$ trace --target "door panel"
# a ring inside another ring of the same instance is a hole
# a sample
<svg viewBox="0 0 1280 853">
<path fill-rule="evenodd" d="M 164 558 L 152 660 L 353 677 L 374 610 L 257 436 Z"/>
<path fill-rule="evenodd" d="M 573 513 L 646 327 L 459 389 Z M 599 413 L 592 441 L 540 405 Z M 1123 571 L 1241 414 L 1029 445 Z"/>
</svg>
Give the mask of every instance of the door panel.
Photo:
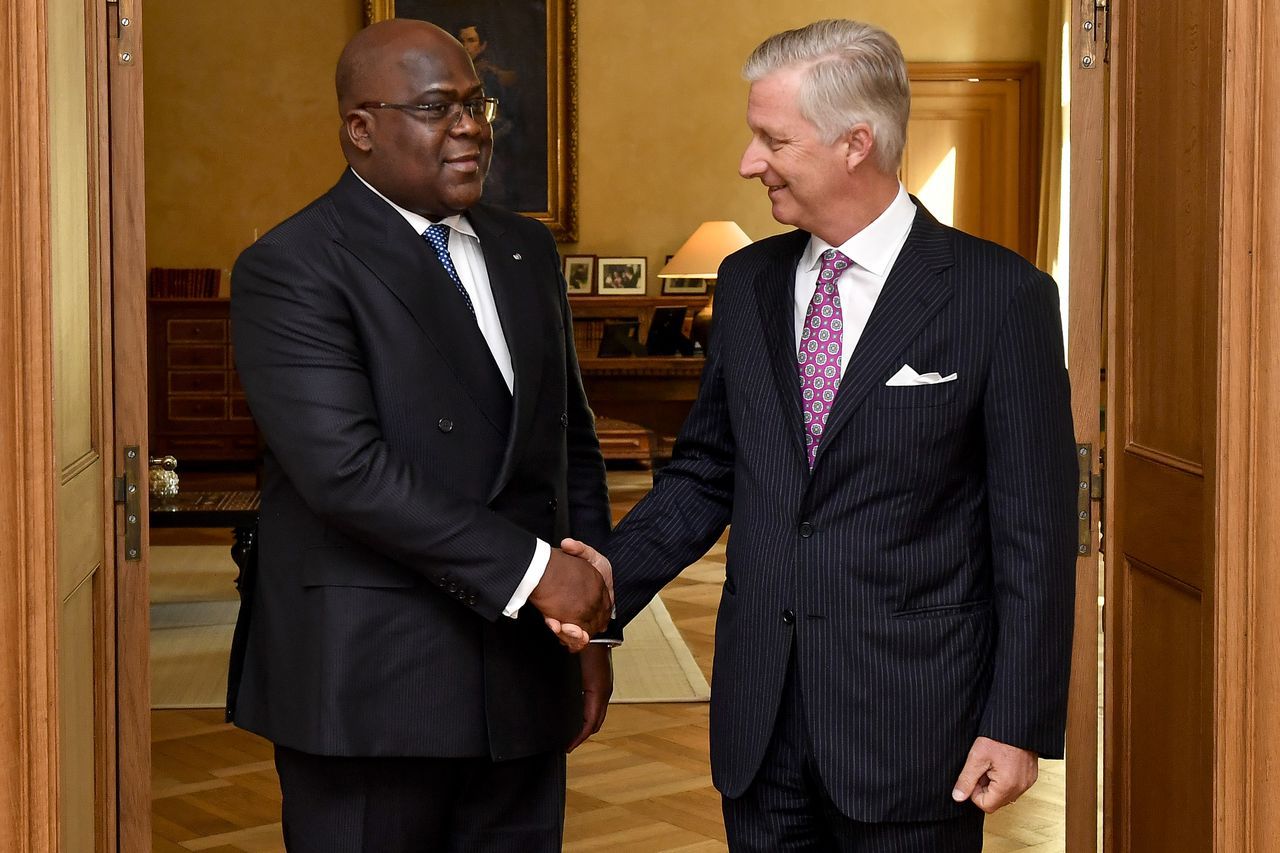
<svg viewBox="0 0 1280 853">
<path fill-rule="evenodd" d="M 1109 280 L 1111 311 L 1109 372 L 1108 496 L 1114 499 L 1108 535 L 1106 760 L 1109 849 L 1129 851 L 1206 851 L 1212 849 L 1213 616 L 1216 585 L 1214 511 L 1217 369 L 1221 244 L 1223 2 L 1219 0 L 1184 0 L 1151 7 L 1129 2 L 1113 6 L 1112 91 L 1113 180 Z"/>
<path fill-rule="evenodd" d="M 1132 752 L 1143 760 L 1130 763 L 1128 787 L 1149 793 L 1159 806 L 1134 808 L 1126 830 L 1133 843 L 1121 849 L 1172 851 L 1209 851 L 1210 798 L 1200 777 L 1211 755 L 1204 738 L 1192 736 L 1203 726 L 1205 652 L 1199 632 L 1185 630 L 1197 624 L 1205 607 L 1201 592 L 1146 564 L 1128 558 L 1123 568 L 1126 590 L 1119 606 L 1123 608 L 1123 634 L 1127 642 L 1127 668 L 1131 676 L 1120 701 L 1130 718 L 1128 743 Z"/>
<path fill-rule="evenodd" d="M 100 616 L 110 612 L 108 472 L 103 457 L 111 438 L 105 428 L 104 404 L 110 394 L 104 363 L 104 322 L 99 231 L 98 42 L 101 38 L 96 4 L 80 0 L 49 0 L 47 5 L 50 240 L 53 344 L 53 410 L 57 518 L 58 662 L 60 845 L 64 851 L 92 851 L 114 846 L 107 830 L 115 804 L 109 802 L 114 711 L 111 624 Z"/>
</svg>

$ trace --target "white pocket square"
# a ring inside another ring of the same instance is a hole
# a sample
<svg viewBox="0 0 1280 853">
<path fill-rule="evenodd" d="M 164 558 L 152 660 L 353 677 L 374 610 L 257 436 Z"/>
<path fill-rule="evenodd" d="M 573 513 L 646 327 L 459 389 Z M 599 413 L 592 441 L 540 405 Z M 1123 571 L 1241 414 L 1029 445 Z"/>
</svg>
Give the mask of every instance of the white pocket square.
<svg viewBox="0 0 1280 853">
<path fill-rule="evenodd" d="M 916 372 L 910 365 L 905 365 L 886 382 L 886 386 L 893 387 L 898 387 L 922 385 L 933 385 L 953 381 L 958 378 L 958 373 L 952 373 L 945 377 L 936 372 L 932 372 L 921 374 Z"/>
</svg>

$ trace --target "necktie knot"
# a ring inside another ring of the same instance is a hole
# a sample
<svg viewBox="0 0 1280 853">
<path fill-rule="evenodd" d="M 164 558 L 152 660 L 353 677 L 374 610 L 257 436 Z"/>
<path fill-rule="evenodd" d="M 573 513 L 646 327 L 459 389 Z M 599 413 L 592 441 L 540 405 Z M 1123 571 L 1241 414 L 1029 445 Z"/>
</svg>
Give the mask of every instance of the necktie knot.
<svg viewBox="0 0 1280 853">
<path fill-rule="evenodd" d="M 821 267 L 819 277 L 819 283 L 824 285 L 828 288 L 833 288 L 843 273 L 849 266 L 851 262 L 847 256 L 835 249 L 828 249 L 821 255 Z"/>
</svg>

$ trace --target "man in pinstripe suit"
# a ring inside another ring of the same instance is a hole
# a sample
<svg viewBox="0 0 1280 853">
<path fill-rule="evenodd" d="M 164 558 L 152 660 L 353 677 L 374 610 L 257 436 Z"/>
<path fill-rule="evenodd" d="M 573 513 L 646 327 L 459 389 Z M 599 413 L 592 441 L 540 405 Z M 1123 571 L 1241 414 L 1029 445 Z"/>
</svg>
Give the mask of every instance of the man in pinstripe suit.
<svg viewBox="0 0 1280 853">
<path fill-rule="evenodd" d="M 758 242 L 727 258 L 719 272 L 713 337 L 701 389 L 668 467 L 603 548 L 614 569 L 618 618 L 624 623 L 732 524 L 716 637 L 711 733 L 712 765 L 734 851 L 973 851 L 982 848 L 982 816 L 1013 800 L 1036 780 L 1037 756 L 1062 757 L 1073 602 L 1073 443 L 1056 287 L 1050 278 L 1010 251 L 942 225 L 905 192 L 897 178 L 909 110 L 907 71 L 897 42 L 882 30 L 849 21 L 824 21 L 766 39 L 747 62 L 749 142 L 739 170 L 766 185 L 774 217 L 798 230 Z M 598 553 L 578 550 L 605 568 Z"/>
</svg>

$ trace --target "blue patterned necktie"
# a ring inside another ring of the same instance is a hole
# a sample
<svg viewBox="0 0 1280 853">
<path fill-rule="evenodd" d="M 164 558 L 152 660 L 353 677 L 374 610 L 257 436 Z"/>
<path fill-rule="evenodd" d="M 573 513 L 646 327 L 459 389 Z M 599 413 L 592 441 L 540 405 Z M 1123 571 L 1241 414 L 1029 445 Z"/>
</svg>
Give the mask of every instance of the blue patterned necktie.
<svg viewBox="0 0 1280 853">
<path fill-rule="evenodd" d="M 462 283 L 455 267 L 448 249 L 450 227 L 440 222 L 429 226 L 427 230 L 422 235 L 434 250 L 448 276 L 453 282 L 468 308 L 474 316 L 475 310 L 470 297 Z"/>
</svg>

